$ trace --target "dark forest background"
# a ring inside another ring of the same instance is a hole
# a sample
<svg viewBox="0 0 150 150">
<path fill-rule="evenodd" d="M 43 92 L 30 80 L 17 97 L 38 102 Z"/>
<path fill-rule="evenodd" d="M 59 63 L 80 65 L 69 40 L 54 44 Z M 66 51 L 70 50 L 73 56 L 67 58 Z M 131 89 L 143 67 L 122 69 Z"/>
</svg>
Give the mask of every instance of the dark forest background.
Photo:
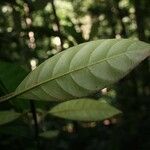
<svg viewBox="0 0 150 150">
<path fill-rule="evenodd" d="M 0 96 L 4 95 L 14 90 L 21 80 L 25 77 L 27 73 L 33 69 L 46 59 L 51 57 L 59 52 L 77 44 L 91 40 L 111 38 L 128 38 L 139 39 L 146 42 L 150 42 L 150 0 L 0 0 L 0 65 L 4 62 L 8 63 L 7 71 L 11 70 L 15 66 L 18 72 L 21 65 L 20 73 L 21 77 L 17 79 L 16 85 L 3 86 L 5 83 L 0 82 Z M 29 101 L 11 101 L 0 104 L 0 109 L 3 110 L 9 109 L 24 113 L 24 119 L 17 120 L 9 124 L 0 126 L 0 150 L 8 149 L 15 150 L 33 150 L 37 149 L 50 150 L 132 150 L 150 150 L 150 94 L 149 79 L 150 75 L 149 60 L 145 60 L 138 67 L 122 80 L 110 88 L 104 89 L 92 97 L 97 98 L 103 96 L 104 99 L 118 106 L 124 112 L 121 116 L 116 118 L 112 118 L 103 122 L 97 122 L 83 123 L 49 117 L 43 118 L 43 112 L 54 104 L 53 103 L 35 102 L 39 126 L 39 133 L 49 129 L 51 134 L 46 138 L 34 138 L 34 128 L 32 116 L 30 112 L 30 105 Z M 15 78 L 19 74 L 15 73 L 12 77 Z M 8 81 L 11 76 L 8 76 Z"/>
</svg>

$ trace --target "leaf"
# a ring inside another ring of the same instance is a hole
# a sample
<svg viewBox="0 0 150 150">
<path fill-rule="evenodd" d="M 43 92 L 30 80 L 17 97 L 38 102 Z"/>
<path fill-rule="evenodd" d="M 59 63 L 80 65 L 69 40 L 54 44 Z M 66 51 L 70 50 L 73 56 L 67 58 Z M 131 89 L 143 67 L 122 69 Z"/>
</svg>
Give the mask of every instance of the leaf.
<svg viewBox="0 0 150 150">
<path fill-rule="evenodd" d="M 7 93 L 14 91 L 21 82 L 27 75 L 28 74 L 26 70 L 25 70 L 20 66 L 15 64 L 7 63 L 9 62 L 0 61 L 0 91 L 1 91 L 6 94 Z M 14 108 L 21 109 L 25 109 L 29 108 L 29 102 L 27 101 L 22 100 L 18 99 L 13 99 L 13 101 L 11 101 L 11 105 L 12 104 L 16 107 Z"/>
<path fill-rule="evenodd" d="M 63 118 L 68 119 L 82 121 L 100 121 L 109 118 L 113 116 L 121 113 L 121 111 L 112 106 L 105 101 L 103 100 L 97 101 L 92 99 L 84 98 L 85 99 L 80 99 L 72 100 L 65 102 L 59 104 L 52 108 L 49 112 L 52 115 Z"/>
<path fill-rule="evenodd" d="M 0 125 L 2 125 L 13 121 L 20 117 L 21 114 L 13 111 L 0 111 Z"/>
<path fill-rule="evenodd" d="M 0 93 L 2 90 L 2 92 L 6 94 L 6 93 L 14 91 L 21 82 L 27 75 L 28 74 L 27 71 L 20 66 L 12 63 L 1 61 L 0 62 Z M 28 109 L 30 108 L 29 103 L 29 101 L 25 100 L 21 100 L 16 98 L 11 101 L 10 100 L 11 106 L 12 108 L 12 104 L 15 108 L 15 109 L 20 110 Z M 38 102 L 35 103 L 36 107 L 41 108 L 45 108 L 47 106 L 47 102 L 46 104 L 42 104 L 45 102 L 36 101 Z M 0 105 L 0 108 L 4 108 L 3 104 L 1 107 Z M 8 104 L 5 105 L 8 106 Z"/>
<path fill-rule="evenodd" d="M 43 132 L 38 135 L 41 137 L 50 139 L 48 138 L 54 138 L 58 136 L 59 132 L 58 130 L 49 130 L 44 132 Z"/>
<path fill-rule="evenodd" d="M 3 126 L 0 127 L 0 135 L 3 136 L 3 135 L 6 136 L 4 135 L 18 137 L 23 137 L 32 139 L 33 137 L 32 138 L 32 133 L 30 129 L 29 130 L 28 126 L 24 126 L 19 124 L 20 125 L 15 125 L 11 123 L 12 124 L 10 124 Z"/>
<path fill-rule="evenodd" d="M 27 73 L 24 69 L 17 65 L 2 61 L 0 61 L 0 85 L 4 87 L 2 88 L 6 90 L 4 91 L 5 93 L 8 92 L 13 92 L 25 77 L 26 77 Z"/>
<path fill-rule="evenodd" d="M 67 100 L 80 97 L 83 97 L 91 94 L 98 90 L 108 86 L 116 82 L 122 78 L 128 73 L 144 59 L 150 55 L 150 44 L 136 40 L 130 39 L 109 39 L 107 40 L 100 40 L 84 43 L 77 46 L 72 47 L 67 50 L 62 52 L 47 60 L 38 67 L 28 75 L 18 87 L 15 92 L 13 96 L 5 98 L 6 99 L 12 98 L 14 96 L 19 96 L 23 98 L 39 100 L 46 100 L 50 101 L 55 100 Z M 3 98 L 0 99 L 4 100 Z"/>
</svg>

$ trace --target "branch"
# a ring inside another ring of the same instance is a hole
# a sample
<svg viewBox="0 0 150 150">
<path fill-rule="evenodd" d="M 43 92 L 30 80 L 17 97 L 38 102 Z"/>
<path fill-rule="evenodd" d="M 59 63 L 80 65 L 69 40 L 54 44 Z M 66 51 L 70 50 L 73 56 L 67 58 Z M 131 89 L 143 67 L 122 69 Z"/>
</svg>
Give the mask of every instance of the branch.
<svg viewBox="0 0 150 150">
<path fill-rule="evenodd" d="M 36 142 L 38 140 L 38 136 L 39 132 L 37 119 L 36 112 L 35 104 L 34 104 L 33 100 L 30 100 L 30 106 L 33 118 L 34 122 L 34 125 L 35 137 Z"/>
<path fill-rule="evenodd" d="M 53 13 L 55 18 L 55 22 L 57 26 L 58 31 L 58 35 L 60 39 L 61 45 L 61 50 L 63 50 L 63 35 L 62 37 L 60 26 L 59 19 L 56 12 L 56 8 L 54 2 L 54 0 L 51 0 L 52 10 L 53 8 Z"/>
</svg>

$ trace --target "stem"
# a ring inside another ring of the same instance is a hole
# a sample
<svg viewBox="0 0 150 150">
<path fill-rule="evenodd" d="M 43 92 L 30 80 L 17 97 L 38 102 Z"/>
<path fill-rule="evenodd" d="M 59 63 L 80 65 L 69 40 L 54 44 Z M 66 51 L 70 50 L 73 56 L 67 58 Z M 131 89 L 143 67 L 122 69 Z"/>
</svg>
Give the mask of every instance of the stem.
<svg viewBox="0 0 150 150">
<path fill-rule="evenodd" d="M 134 0 L 135 12 L 137 26 L 137 30 L 139 39 L 145 41 L 146 39 L 146 37 L 144 31 L 144 19 L 143 10 L 141 8 L 141 1 L 139 0 Z"/>
<path fill-rule="evenodd" d="M 114 8 L 114 6 L 112 0 L 106 0 L 107 7 L 108 7 L 110 11 L 108 11 L 108 20 L 110 24 L 112 30 L 111 37 L 114 38 L 115 38 L 116 33 L 116 29 L 115 26 L 116 28 L 116 23 L 113 18 L 114 18 L 114 14 L 115 16 L 114 11 L 112 8 Z"/>
<path fill-rule="evenodd" d="M 59 19 L 56 12 L 56 8 L 54 2 L 54 0 L 51 0 L 51 3 L 54 15 L 55 18 L 55 22 L 57 26 L 58 31 L 58 35 L 60 39 L 61 45 L 61 50 L 63 50 L 63 38 L 61 32 Z"/>
<path fill-rule="evenodd" d="M 34 123 L 35 139 L 37 141 L 38 140 L 38 136 L 39 132 L 37 119 L 36 112 L 35 104 L 34 104 L 33 100 L 30 100 L 30 106 L 33 117 Z"/>
<path fill-rule="evenodd" d="M 0 98 L 0 103 L 6 101 L 15 97 L 17 96 L 14 94 L 14 92 L 13 92 L 11 93 L 10 93 L 1 97 Z"/>
<path fill-rule="evenodd" d="M 122 11 L 119 7 L 118 2 L 112 1 L 113 3 L 114 9 L 115 7 L 116 14 L 120 22 L 121 27 L 122 27 L 121 35 L 125 38 L 127 37 L 127 34 L 125 25 L 122 20 L 124 16 L 123 15 Z"/>
<path fill-rule="evenodd" d="M 38 150 L 40 146 L 39 140 L 38 135 L 39 137 L 39 131 L 37 117 L 36 113 L 36 109 L 35 104 L 33 100 L 30 100 L 30 106 L 31 112 L 33 116 L 34 124 L 34 136 L 36 144 L 36 149 Z"/>
</svg>

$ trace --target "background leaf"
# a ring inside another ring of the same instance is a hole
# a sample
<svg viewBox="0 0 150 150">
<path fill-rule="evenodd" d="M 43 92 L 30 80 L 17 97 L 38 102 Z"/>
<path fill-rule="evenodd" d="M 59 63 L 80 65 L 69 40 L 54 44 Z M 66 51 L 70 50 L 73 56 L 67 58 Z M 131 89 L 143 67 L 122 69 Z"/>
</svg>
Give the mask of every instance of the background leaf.
<svg viewBox="0 0 150 150">
<path fill-rule="evenodd" d="M 0 90 L 2 95 L 9 93 L 14 91 L 24 78 L 27 76 L 28 72 L 20 66 L 15 64 L 10 63 L 8 62 L 0 61 Z M 15 98 L 16 99 L 12 99 L 14 100 L 9 102 L 13 105 L 13 106 L 19 110 L 21 109 L 25 109 L 29 108 L 29 102 L 24 100 L 22 100 Z"/>
<path fill-rule="evenodd" d="M 67 50 L 62 52 L 47 60 L 29 74 L 19 86 L 16 91 L 15 94 L 23 98 L 27 98 L 38 100 L 49 100 L 47 101 L 56 100 L 65 100 L 86 96 L 96 91 L 116 82 L 122 78 L 150 54 L 150 45 L 146 43 L 139 41 L 131 39 L 110 39 L 106 40 L 100 40 L 84 43 L 77 46 L 72 47 Z"/>
<path fill-rule="evenodd" d="M 51 109 L 49 112 L 52 115 L 63 118 L 68 119 L 82 121 L 100 121 L 109 118 L 113 116 L 121 113 L 121 111 L 112 106 L 106 102 L 107 101 L 101 100 L 97 101 L 92 99 L 84 98 L 85 99 L 80 99 L 72 100 L 65 102 L 59 104 Z"/>
<path fill-rule="evenodd" d="M 10 136 L 19 137 L 24 137 L 32 139 L 33 138 L 33 134 L 30 129 L 26 126 L 21 124 L 17 125 L 13 124 L 15 123 L 14 122 L 10 123 L 6 125 L 6 124 L 0 127 L 0 134 L 4 136 L 6 136 L 6 135 L 10 137 Z"/>
<path fill-rule="evenodd" d="M 49 130 L 44 132 L 43 132 L 38 135 L 41 137 L 46 138 L 51 139 L 49 138 L 54 138 L 58 136 L 59 132 L 58 130 Z"/>
<path fill-rule="evenodd" d="M 1 125 L 11 122 L 20 117 L 20 113 L 19 113 L 12 111 L 0 111 L 0 125 Z"/>
<path fill-rule="evenodd" d="M 0 61 L 0 85 L 4 87 L 6 91 L 7 90 L 9 92 L 13 92 L 25 77 L 27 75 L 27 71 L 26 71 L 21 67 L 19 65 L 8 63 L 9 62 Z M 4 92 L 6 92 L 5 90 Z"/>
<path fill-rule="evenodd" d="M 27 76 L 28 72 L 20 66 L 15 64 L 10 63 L 8 62 L 0 61 L 0 73 L 1 71 L 0 78 L 0 94 L 4 95 L 15 90 L 16 88 L 26 76 Z M 3 109 L 8 109 L 9 104 L 12 108 L 12 106 L 19 111 L 21 111 L 29 109 L 30 107 L 29 101 L 23 99 L 17 98 L 12 99 L 12 100 L 5 104 L 5 108 L 3 104 L 2 106 L 1 104 L 0 109 L 5 110 Z M 37 108 L 43 108 L 41 109 L 49 108 L 48 105 L 48 103 L 44 102 L 36 101 L 35 104 Z"/>
</svg>

